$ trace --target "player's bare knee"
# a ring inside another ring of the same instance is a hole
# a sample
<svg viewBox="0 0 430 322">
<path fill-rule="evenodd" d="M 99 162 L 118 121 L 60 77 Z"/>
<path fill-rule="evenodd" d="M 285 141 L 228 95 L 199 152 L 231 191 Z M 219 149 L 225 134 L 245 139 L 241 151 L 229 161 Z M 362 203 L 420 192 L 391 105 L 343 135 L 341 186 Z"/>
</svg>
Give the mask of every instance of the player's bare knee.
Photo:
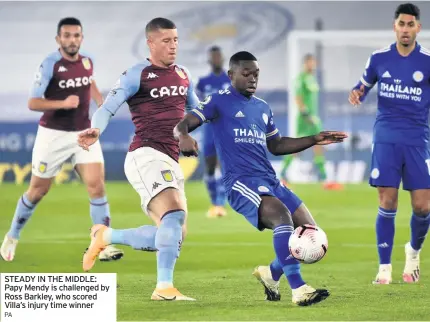
<svg viewBox="0 0 430 322">
<path fill-rule="evenodd" d="M 98 180 L 94 180 L 87 182 L 87 190 L 90 198 L 100 198 L 104 196 L 105 196 L 105 187 L 104 180 L 96 179 Z"/>
<path fill-rule="evenodd" d="M 294 212 L 292 216 L 292 219 L 294 224 L 294 228 L 307 224 L 312 225 L 316 225 L 316 223 L 310 212 L 303 202 Z"/>
<path fill-rule="evenodd" d="M 156 217 L 161 219 L 164 215 L 170 211 L 175 210 L 183 210 L 186 208 L 184 204 L 178 189 L 174 188 L 166 188 L 154 197 L 149 203 L 147 207 L 151 214 Z"/>
<path fill-rule="evenodd" d="M 394 188 L 380 188 L 382 187 L 378 188 L 379 194 L 379 201 L 380 207 L 381 207 L 388 210 L 393 210 L 397 209 L 398 201 L 398 190 Z"/>
<path fill-rule="evenodd" d="M 28 200 L 33 203 L 37 203 L 49 192 L 51 184 L 51 179 L 46 179 L 33 176 L 31 179 L 30 183 L 29 188 L 26 193 Z"/>
<path fill-rule="evenodd" d="M 423 216 L 423 217 L 427 216 L 430 212 L 430 200 L 418 200 L 416 201 L 412 201 L 412 206 L 414 214 L 415 214 L 418 216 Z"/>
<path fill-rule="evenodd" d="M 291 216 L 291 214 L 284 204 L 278 199 L 272 196 L 262 196 L 262 201 L 259 208 L 259 218 L 261 223 L 264 227 L 272 230 L 278 226 L 283 225 L 289 225 L 293 226 L 293 222 Z"/>
</svg>

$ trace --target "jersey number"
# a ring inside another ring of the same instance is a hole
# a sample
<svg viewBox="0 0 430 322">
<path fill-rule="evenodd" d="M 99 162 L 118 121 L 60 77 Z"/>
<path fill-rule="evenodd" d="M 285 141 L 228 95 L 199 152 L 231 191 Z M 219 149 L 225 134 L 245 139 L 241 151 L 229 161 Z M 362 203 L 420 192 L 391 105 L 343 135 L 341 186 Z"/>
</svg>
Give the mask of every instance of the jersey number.
<svg viewBox="0 0 430 322">
<path fill-rule="evenodd" d="M 429 174 L 430 176 L 430 159 L 426 159 L 425 161 L 427 165 Z"/>
</svg>

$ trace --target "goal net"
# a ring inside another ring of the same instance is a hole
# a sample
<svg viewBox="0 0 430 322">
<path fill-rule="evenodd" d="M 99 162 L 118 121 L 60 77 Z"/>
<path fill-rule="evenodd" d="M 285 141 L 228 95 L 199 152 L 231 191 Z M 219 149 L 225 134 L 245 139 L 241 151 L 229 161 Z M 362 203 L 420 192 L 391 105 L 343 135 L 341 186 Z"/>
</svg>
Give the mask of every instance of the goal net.
<svg viewBox="0 0 430 322">
<path fill-rule="evenodd" d="M 343 31 L 297 31 L 289 33 L 287 45 L 288 111 L 287 127 L 289 136 L 297 137 L 297 126 L 296 121 L 298 110 L 294 93 L 295 79 L 302 69 L 304 56 L 309 53 L 315 55 L 318 62 L 317 75 L 320 87 L 319 112 L 323 125 L 323 129 L 347 131 L 351 137 L 343 143 L 324 147 L 326 159 L 326 171 L 329 179 L 345 183 L 359 183 L 367 180 L 370 170 L 370 161 L 373 126 L 376 114 L 376 86 L 370 93 L 363 104 L 358 108 L 352 107 L 348 102 L 348 94 L 351 89 L 358 81 L 364 70 L 367 60 L 373 51 L 386 47 L 395 42 L 395 35 L 393 31 Z M 313 151 L 306 151 L 289 167 L 288 178 L 290 182 L 315 182 L 318 178 L 318 171 L 313 165 Z M 416 38 L 422 46 L 430 48 L 430 32 L 421 32 Z"/>
</svg>

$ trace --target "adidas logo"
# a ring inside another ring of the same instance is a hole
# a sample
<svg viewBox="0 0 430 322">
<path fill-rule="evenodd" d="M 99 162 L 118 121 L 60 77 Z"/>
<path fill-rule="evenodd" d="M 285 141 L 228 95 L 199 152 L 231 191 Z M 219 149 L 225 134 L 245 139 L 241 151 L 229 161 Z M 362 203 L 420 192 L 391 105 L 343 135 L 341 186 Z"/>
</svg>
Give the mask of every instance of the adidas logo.
<svg viewBox="0 0 430 322">
<path fill-rule="evenodd" d="M 147 79 L 159 78 L 158 77 L 155 73 L 150 73 L 152 72 L 148 73 Z"/>
<path fill-rule="evenodd" d="M 236 113 L 235 117 L 245 117 L 245 115 L 241 112 L 243 111 L 240 111 Z"/>
<path fill-rule="evenodd" d="M 387 70 L 382 76 L 382 78 L 391 78 L 391 76 L 389 72 Z"/>
<path fill-rule="evenodd" d="M 60 66 L 58 70 L 58 72 L 64 72 L 68 71 L 67 68 L 63 67 L 65 66 Z"/>
<path fill-rule="evenodd" d="M 387 248 L 390 246 L 386 243 L 382 243 L 377 246 L 380 248 Z"/>
</svg>

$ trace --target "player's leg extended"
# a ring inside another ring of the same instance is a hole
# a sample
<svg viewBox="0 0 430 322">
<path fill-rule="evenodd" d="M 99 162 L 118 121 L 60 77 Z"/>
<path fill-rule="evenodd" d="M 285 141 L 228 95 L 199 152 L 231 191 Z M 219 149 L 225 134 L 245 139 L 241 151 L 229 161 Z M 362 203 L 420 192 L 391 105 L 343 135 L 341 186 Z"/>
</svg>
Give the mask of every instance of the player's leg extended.
<svg viewBox="0 0 430 322">
<path fill-rule="evenodd" d="M 280 299 L 279 288 L 279 281 L 284 272 L 281 264 L 276 257 L 272 262 L 269 267 L 265 266 L 259 266 L 254 273 L 254 275 L 260 275 L 256 277 L 264 281 L 263 285 L 267 284 L 268 286 L 274 285 L 274 292 L 266 292 L 268 300 L 275 300 Z M 316 225 L 316 223 L 313 218 L 306 206 L 302 202 L 299 207 L 294 212 L 292 217 L 294 226 L 294 228 L 305 224 Z M 292 209 L 298 206 L 293 206 Z"/>
<path fill-rule="evenodd" d="M 211 202 L 211 206 L 207 213 L 208 218 L 213 218 L 222 217 L 226 215 L 224 207 L 226 199 L 224 186 L 221 177 L 216 177 L 216 169 L 218 165 L 218 161 L 214 141 L 213 134 L 213 127 L 210 123 L 203 126 L 203 151 L 205 162 L 205 174 L 204 179 L 210 198 Z"/>
<path fill-rule="evenodd" d="M 379 258 L 379 270 L 373 284 L 390 284 L 392 280 L 392 275 L 391 256 L 393 247 L 395 231 L 395 217 L 397 212 L 398 196 L 398 188 L 400 184 L 403 159 L 403 153 L 395 145 L 389 144 L 373 144 L 371 172 L 369 182 L 371 186 L 377 187 L 379 198 L 379 205 L 376 223 L 376 239 Z"/>
<path fill-rule="evenodd" d="M 259 216 L 262 226 L 274 230 L 273 242 L 276 255 L 279 262 L 282 266 L 284 273 L 291 287 L 293 296 L 292 299 L 293 303 L 301 306 L 305 306 L 317 303 L 323 300 L 329 296 L 329 291 L 321 289 L 316 290 L 306 284 L 303 280 L 300 271 L 300 263 L 290 255 L 288 245 L 289 238 L 294 229 L 294 226 L 290 211 L 278 198 L 271 196 L 261 196 L 262 201 L 259 210 Z"/>
<path fill-rule="evenodd" d="M 62 164 L 72 155 L 71 151 L 65 147 L 67 144 L 67 140 L 61 140 L 67 138 L 67 132 L 53 130 L 41 127 L 39 126 L 32 154 L 32 175 L 28 190 L 19 198 L 12 223 L 9 231 L 6 235 L 0 250 L 1 255 L 5 260 L 10 261 L 14 258 L 16 248 L 21 231 L 32 215 L 36 206 L 43 197 L 48 193 L 53 179 L 61 169 Z"/>
<path fill-rule="evenodd" d="M 109 228 L 111 223 L 110 209 L 105 189 L 104 176 L 104 163 L 100 162 L 95 162 L 93 163 L 79 163 L 74 166 L 86 186 L 90 200 L 90 214 L 93 225 L 103 225 Z M 123 257 L 124 253 L 123 251 L 109 244 L 99 255 L 99 260 L 104 261 L 118 260 Z M 86 150 L 81 153 L 87 152 Z"/>
<path fill-rule="evenodd" d="M 48 192 L 52 182 L 52 178 L 42 178 L 38 177 L 33 174 L 31 178 L 28 190 L 19 198 L 9 231 L 6 234 L 0 249 L 0 254 L 5 261 L 12 261 L 14 258 L 16 249 L 21 231 L 32 215 L 38 203 Z"/>
<path fill-rule="evenodd" d="M 155 245 L 157 249 L 157 283 L 156 288 L 153 293 L 151 299 L 156 300 L 195 300 L 181 294 L 173 285 L 173 277 L 175 265 L 180 252 L 182 241 L 182 227 L 185 223 L 186 213 L 185 214 L 186 205 L 183 204 L 183 199 L 178 189 L 172 188 L 167 188 L 161 192 L 151 200 L 148 206 L 151 216 L 155 222 L 160 222 L 155 238 Z"/>
<path fill-rule="evenodd" d="M 430 177 L 429 164 L 430 156 L 427 148 L 415 147 L 404 147 L 405 153 L 405 161 L 403 181 L 403 189 L 411 191 L 412 214 L 410 222 L 411 236 L 410 240 L 405 246 L 405 252 L 406 258 L 403 276 L 403 280 L 407 283 L 414 283 L 419 281 L 420 273 L 420 251 L 429 229 L 430 221 Z"/>
</svg>

